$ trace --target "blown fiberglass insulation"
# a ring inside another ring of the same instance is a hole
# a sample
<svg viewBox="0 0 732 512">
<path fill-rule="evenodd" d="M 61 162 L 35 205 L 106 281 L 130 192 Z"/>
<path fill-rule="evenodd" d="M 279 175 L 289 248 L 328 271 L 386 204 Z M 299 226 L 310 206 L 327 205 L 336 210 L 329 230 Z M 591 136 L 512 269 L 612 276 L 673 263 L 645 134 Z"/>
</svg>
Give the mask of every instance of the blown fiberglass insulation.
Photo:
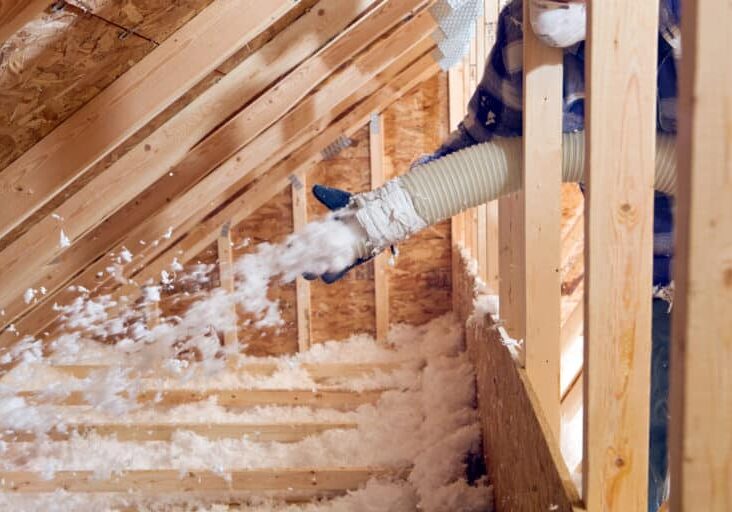
<svg viewBox="0 0 732 512">
<path fill-rule="evenodd" d="M 6 446 L 0 466 L 3 470 L 41 472 L 50 479 L 56 469 L 93 470 L 98 478 L 105 478 L 132 469 L 177 469 L 183 474 L 189 470 L 209 469 L 226 476 L 224 468 L 247 469 L 272 467 L 377 466 L 412 468 L 407 483 L 372 483 L 363 490 L 317 508 L 280 508 L 276 505 L 262 504 L 252 510 L 409 510 L 416 503 L 424 510 L 487 510 L 491 498 L 490 489 L 483 485 L 469 486 L 463 476 L 465 454 L 479 451 L 480 428 L 474 404 L 473 369 L 462 350 L 462 331 L 451 316 L 444 316 L 423 327 L 400 326 L 392 330 L 390 340 L 395 350 L 384 349 L 372 339 L 360 336 L 343 343 L 329 343 L 304 353 L 284 359 L 278 374 L 287 387 L 291 381 L 287 371 L 298 373 L 302 362 L 402 362 L 409 358 L 422 362 L 399 377 L 399 389 L 385 392 L 376 405 L 365 405 L 349 413 L 305 408 L 267 407 L 235 413 L 218 408 L 212 400 L 199 404 L 187 404 L 171 411 L 167 417 L 169 421 L 199 420 L 205 414 L 207 421 L 322 421 L 354 421 L 359 427 L 354 430 L 332 430 L 296 443 L 258 442 L 249 436 L 213 441 L 190 432 L 176 432 L 171 442 L 122 442 L 110 437 L 73 435 L 69 441 L 59 442 L 13 443 Z M 101 505 L 108 507 L 145 503 L 142 497 L 109 495 L 80 504 L 78 496 L 57 492 L 37 500 L 10 494 L 0 495 L 0 506 L 20 510 L 49 510 L 47 504 L 53 502 L 56 510 L 99 510 Z M 65 415 L 67 421 L 111 420 L 102 411 L 79 407 L 79 416 Z M 377 374 L 371 377 L 379 387 L 394 386 L 392 376 Z M 141 410 L 125 419 L 132 422 L 144 421 L 151 412 Z"/>
<path fill-rule="evenodd" d="M 440 318 L 421 328 L 403 327 L 393 329 L 390 340 L 395 349 L 386 349 L 365 336 L 354 336 L 350 341 L 321 344 L 307 352 L 284 358 L 255 358 L 238 355 L 244 346 L 222 347 L 210 324 L 225 330 L 234 303 L 252 315 L 257 328 L 281 325 L 277 302 L 266 296 L 270 280 L 292 281 L 303 272 L 321 273 L 340 269 L 354 259 L 356 240 L 343 223 L 328 220 L 309 224 L 301 234 L 291 236 L 281 245 L 262 244 L 235 263 L 237 282 L 233 294 L 216 290 L 195 302 L 185 314 L 149 329 L 132 307 L 108 316 L 115 303 L 107 296 L 91 298 L 88 290 L 78 289 L 79 297 L 70 305 L 58 307 L 72 333 L 44 341 L 26 337 L 2 357 L 5 363 L 15 360 L 17 366 L 3 378 L 0 388 L 0 429 L 33 431 L 41 437 L 34 443 L 0 443 L 0 469 L 7 471 L 35 471 L 50 479 L 60 469 L 91 470 L 100 479 L 132 469 L 212 470 L 226 476 L 226 470 L 272 467 L 375 465 L 412 468 L 406 481 L 372 481 L 363 489 L 329 503 L 294 507 L 271 502 L 252 503 L 250 510 L 409 510 L 418 506 L 427 511 L 468 511 L 489 509 L 491 492 L 482 482 L 473 487 L 465 481 L 465 454 L 479 451 L 480 429 L 474 406 L 473 370 L 462 350 L 462 329 L 449 317 Z M 176 432 L 171 442 L 123 442 L 110 437 L 72 435 L 68 441 L 50 442 L 42 434 L 77 422 L 116 423 L 161 422 L 161 412 L 135 401 L 139 390 L 167 387 L 325 389 L 329 387 L 357 390 L 388 388 L 376 405 L 365 405 L 352 412 L 296 407 L 259 407 L 237 411 L 219 407 L 214 399 L 180 406 L 165 412 L 167 422 L 244 422 L 345 421 L 357 423 L 356 430 L 333 430 L 293 443 L 258 442 L 250 436 L 213 441 L 190 432 Z M 111 510 L 132 505 L 157 510 L 218 510 L 209 497 L 184 495 L 164 502 L 130 494 L 77 495 L 59 491 L 42 495 L 0 494 L 0 509 L 27 511 Z M 316 384 L 302 367 L 302 363 L 359 362 L 403 362 L 402 369 Z M 84 378 L 73 378 L 52 368 L 52 364 L 107 364 Z M 62 407 L 53 404 L 73 391 L 80 391 L 89 405 Z M 272 376 L 246 374 L 247 363 L 275 363 L 276 369 Z M 33 389 L 41 394 L 43 405 L 30 404 L 18 392 Z M 193 364 L 176 357 L 183 349 L 195 349 L 201 360 Z M 116 344 L 103 345 L 91 339 L 117 334 Z M 201 281 L 208 278 L 203 270 L 190 278 Z M 50 357 L 43 354 L 44 343 L 52 348 Z M 146 293 L 147 300 L 157 300 L 159 293 Z"/>
</svg>

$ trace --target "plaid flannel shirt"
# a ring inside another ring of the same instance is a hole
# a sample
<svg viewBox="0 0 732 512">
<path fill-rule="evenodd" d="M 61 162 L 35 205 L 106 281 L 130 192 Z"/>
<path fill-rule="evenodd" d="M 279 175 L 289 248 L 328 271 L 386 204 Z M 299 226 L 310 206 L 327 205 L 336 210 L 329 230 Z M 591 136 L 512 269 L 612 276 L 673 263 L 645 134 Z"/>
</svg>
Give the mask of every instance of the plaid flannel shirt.
<svg viewBox="0 0 732 512">
<path fill-rule="evenodd" d="M 523 12 L 522 0 L 514 0 L 505 7 L 499 16 L 496 41 L 486 63 L 483 77 L 468 105 L 468 114 L 443 145 L 429 159 L 437 158 L 471 145 L 488 141 L 494 136 L 519 136 L 522 131 L 522 100 L 523 70 L 522 66 Z M 661 132 L 676 133 L 677 61 L 680 55 L 680 0 L 661 0 L 659 18 L 657 101 L 657 127 Z M 564 49 L 563 129 L 566 133 L 584 129 L 584 60 L 585 42 Z M 654 211 L 654 285 L 666 286 L 670 281 L 673 252 L 673 204 L 672 197 L 656 192 Z"/>
</svg>

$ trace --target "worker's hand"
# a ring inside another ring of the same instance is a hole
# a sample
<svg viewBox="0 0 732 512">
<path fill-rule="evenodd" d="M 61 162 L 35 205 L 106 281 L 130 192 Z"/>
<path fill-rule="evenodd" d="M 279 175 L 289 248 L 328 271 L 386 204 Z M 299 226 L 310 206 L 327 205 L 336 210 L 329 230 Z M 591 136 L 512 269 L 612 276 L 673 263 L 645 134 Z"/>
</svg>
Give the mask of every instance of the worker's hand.
<svg viewBox="0 0 732 512">
<path fill-rule="evenodd" d="M 351 201 L 352 194 L 347 191 L 315 184 L 313 187 L 312 192 L 316 199 L 330 210 L 334 212 L 341 210 L 345 212 Z M 303 274 L 304 279 L 313 280 L 319 277 L 326 283 L 330 284 L 339 280 L 353 268 L 366 262 L 373 258 L 376 254 L 372 254 L 367 257 L 358 258 L 355 262 L 339 272 L 328 272 L 319 276 L 311 273 Z M 341 220 L 344 222 L 356 222 L 354 215 L 346 214 Z M 338 217 L 336 212 L 336 219 Z"/>
</svg>

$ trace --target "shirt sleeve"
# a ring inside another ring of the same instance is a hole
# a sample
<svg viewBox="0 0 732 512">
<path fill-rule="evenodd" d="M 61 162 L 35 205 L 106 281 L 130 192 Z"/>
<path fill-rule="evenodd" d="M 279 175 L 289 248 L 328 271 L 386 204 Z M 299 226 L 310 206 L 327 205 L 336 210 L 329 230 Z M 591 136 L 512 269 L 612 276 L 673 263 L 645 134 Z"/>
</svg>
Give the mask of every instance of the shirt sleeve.
<svg viewBox="0 0 732 512">
<path fill-rule="evenodd" d="M 434 154 L 422 158 L 418 163 L 438 158 L 472 145 L 489 141 L 494 136 L 516 136 L 521 134 L 522 120 L 523 53 L 522 46 L 522 0 L 514 0 L 504 8 L 498 19 L 496 41 L 486 62 L 482 78 L 471 98 L 467 107 L 467 114 L 457 128 Z"/>
</svg>

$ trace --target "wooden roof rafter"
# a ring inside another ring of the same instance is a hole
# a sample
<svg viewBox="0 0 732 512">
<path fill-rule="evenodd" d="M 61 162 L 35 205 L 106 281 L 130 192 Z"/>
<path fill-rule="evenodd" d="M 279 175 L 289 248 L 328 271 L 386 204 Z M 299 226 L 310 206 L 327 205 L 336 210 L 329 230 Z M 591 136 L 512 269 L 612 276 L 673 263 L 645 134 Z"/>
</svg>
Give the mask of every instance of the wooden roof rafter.
<svg viewBox="0 0 732 512">
<path fill-rule="evenodd" d="M 424 55 L 425 51 L 429 52 L 430 44 L 420 44 L 390 68 L 345 100 L 326 117 L 315 130 L 319 134 L 289 158 L 274 167 L 251 186 L 247 192 L 217 215 L 209 219 L 175 245 L 170 246 L 175 240 L 164 240 L 155 253 L 143 262 L 136 261 L 130 274 L 140 281 L 159 278 L 160 269 L 166 268 L 179 251 L 184 250 L 185 255 L 195 256 L 197 250 L 206 246 L 207 238 L 220 220 L 231 213 L 234 224 L 239 222 L 289 183 L 289 175 L 298 169 L 305 171 L 321 159 L 320 151 L 328 145 L 342 133 L 351 134 L 366 120 L 372 111 L 381 110 L 400 97 L 410 89 L 436 72 L 438 67 L 431 55 Z M 63 298 L 72 299 L 73 294 L 64 289 L 50 297 L 45 303 L 35 308 L 17 324 L 18 330 L 24 333 L 40 335 L 57 316 L 51 305 L 56 299 L 63 304 Z M 91 265 L 74 284 L 93 287 L 97 267 Z M 0 346 L 7 346 L 17 339 L 12 333 L 5 332 L 0 335 Z M 198 217 L 178 228 L 183 231 L 193 228 L 200 222 Z M 224 201 L 207 204 L 207 209 L 202 214 L 213 211 Z M 119 293 L 123 295 L 130 292 L 123 286 Z M 338 112 L 349 112 L 337 120 Z M 175 211 L 171 211 L 171 219 L 179 214 Z M 164 253 L 151 264 L 154 257 Z M 104 262 L 99 262 L 98 267 L 103 268 Z M 284 158 L 286 152 L 275 159 Z M 422 57 L 413 62 L 421 53 Z M 135 232 L 129 239 L 134 240 Z"/>
<path fill-rule="evenodd" d="M 172 103 L 290 9 L 294 3 L 290 0 L 277 0 L 265 3 L 254 0 L 229 0 L 222 2 L 215 2 L 80 109 L 66 121 L 10 165 L 0 175 L 0 236 L 5 236 L 72 182 Z M 235 14 L 244 10 L 252 14 L 243 19 Z M 209 44 L 199 44 L 204 39 Z"/>
<path fill-rule="evenodd" d="M 405 32 L 401 26 L 395 34 L 385 41 L 381 41 L 352 64 L 340 72 L 342 76 L 336 84 L 325 86 L 323 91 L 319 91 L 320 96 L 309 104 L 306 102 L 298 106 L 299 110 L 294 111 L 281 121 L 281 126 L 288 129 L 272 127 L 266 132 L 255 140 L 258 145 L 266 154 L 271 156 L 272 147 L 281 147 L 283 142 L 282 137 L 292 130 L 292 120 L 312 127 L 313 123 L 306 115 L 310 110 L 310 106 L 319 104 L 322 111 L 325 107 L 322 102 L 314 103 L 322 98 L 328 98 L 331 104 L 335 103 L 337 97 L 343 97 L 344 93 L 366 82 L 370 76 L 373 76 L 396 59 L 396 56 L 389 57 L 390 53 L 397 52 L 403 53 L 404 45 L 412 45 L 411 39 L 417 35 L 420 40 L 430 31 L 434 28 L 434 22 L 424 9 L 421 14 L 406 24 Z M 424 6 L 427 2 L 411 0 L 411 2 L 404 0 L 402 1 L 389 3 L 389 8 L 382 11 L 382 17 L 385 12 L 393 19 L 392 25 L 411 14 L 411 7 L 415 4 Z M 176 223 L 176 218 L 170 222 L 160 223 L 143 238 L 137 238 L 141 231 L 135 230 L 128 238 L 128 245 L 136 244 L 138 240 L 155 238 L 160 236 L 171 225 Z M 52 293 L 44 297 L 45 309 L 63 294 L 62 290 L 60 293 Z M 15 300 L 12 304 L 22 313 L 30 308 L 18 301 L 17 293 L 21 292 L 22 286 L 18 286 Z M 228 172 L 240 175 L 241 169 L 231 169 L 232 164 L 237 165 L 233 156 L 228 162 Z M 373 27 L 361 25 L 361 32 L 362 36 L 366 35 Z M 375 23 L 383 23 L 384 19 L 377 15 L 369 18 Z M 149 227 L 156 225 L 152 218 L 145 225 Z M 199 196 L 199 203 L 206 203 L 206 196 Z M 31 332 L 21 328 L 20 322 L 17 327 L 21 333 Z M 339 91 L 335 96 L 329 97 L 328 91 Z M 5 339 L 0 346 L 6 346 L 11 340 Z M 7 339 L 12 334 L 5 332 L 2 337 Z M 260 163 L 264 163 L 268 157 L 260 157 Z M 7 322 L 11 321 L 13 315 L 8 315 Z M 354 52 L 359 49 L 350 44 Z M 101 262 L 102 271 L 107 265 Z M 289 151 L 293 150 L 297 146 L 289 147 Z M 393 6 L 402 6 L 400 10 Z M 348 59 L 348 54 L 341 58 Z M 150 248 L 152 244 L 147 246 L 146 251 Z M 393 48 L 388 48 L 391 42 Z M 97 281 L 91 281 L 92 286 Z M 55 289 L 60 290 L 60 284 Z M 270 138 L 264 137 L 268 133 Z M 253 147 L 250 152 L 255 153 Z M 385 47 L 389 50 L 384 53 Z M 117 249 L 123 245 L 118 244 Z M 303 138 L 300 142 L 304 142 Z"/>
</svg>

